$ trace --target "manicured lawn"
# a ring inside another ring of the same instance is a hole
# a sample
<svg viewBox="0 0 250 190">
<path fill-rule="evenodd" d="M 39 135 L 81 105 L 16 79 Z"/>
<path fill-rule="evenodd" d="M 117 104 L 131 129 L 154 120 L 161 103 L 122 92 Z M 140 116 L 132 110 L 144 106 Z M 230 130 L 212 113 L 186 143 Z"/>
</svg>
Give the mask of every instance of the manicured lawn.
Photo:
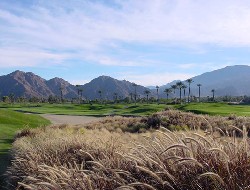
<svg viewBox="0 0 250 190">
<path fill-rule="evenodd" d="M 38 127 L 43 125 L 47 125 L 51 122 L 39 116 L 20 113 L 2 108 L 1 110 L 0 108 L 0 188 L 1 186 L 1 174 L 5 171 L 7 166 L 9 162 L 9 157 L 8 152 L 11 147 L 11 143 L 13 142 L 13 138 L 16 132 L 21 129 L 24 128 L 31 128 Z"/>
<path fill-rule="evenodd" d="M 191 104 L 180 105 L 176 105 L 175 108 L 176 108 L 183 111 L 188 111 L 199 114 L 220 115 L 223 116 L 228 116 L 233 114 L 239 116 L 250 116 L 250 105 L 230 105 L 226 103 L 189 103 Z"/>
<path fill-rule="evenodd" d="M 92 104 L 94 105 L 86 104 L 79 105 L 75 104 L 26 104 L 20 105 L 22 104 L 6 105 L 2 104 L 2 107 L 5 107 L 12 110 L 27 112 L 36 113 L 60 114 L 69 115 L 80 115 L 95 116 L 118 115 L 149 115 L 155 112 L 159 111 L 164 110 L 167 106 L 163 104 L 157 105 L 159 104 L 136 104 L 138 105 L 132 104 Z"/>
<path fill-rule="evenodd" d="M 250 116 L 250 105 L 230 105 L 226 103 L 194 103 L 186 104 L 178 105 L 180 104 L 175 105 L 155 104 L 136 104 L 138 105 L 132 104 L 92 104 L 94 105 L 86 104 L 79 105 L 77 104 L 69 104 L 71 103 L 65 104 L 17 104 L 11 105 L 1 103 L 0 107 L 18 111 L 36 113 L 60 114 L 67 115 L 79 115 L 94 116 L 119 115 L 132 115 L 139 116 L 149 115 L 158 111 L 166 109 L 167 107 L 174 108 L 184 111 L 188 111 L 200 114 L 218 115 L 227 116 L 233 114 L 240 116 Z"/>
</svg>

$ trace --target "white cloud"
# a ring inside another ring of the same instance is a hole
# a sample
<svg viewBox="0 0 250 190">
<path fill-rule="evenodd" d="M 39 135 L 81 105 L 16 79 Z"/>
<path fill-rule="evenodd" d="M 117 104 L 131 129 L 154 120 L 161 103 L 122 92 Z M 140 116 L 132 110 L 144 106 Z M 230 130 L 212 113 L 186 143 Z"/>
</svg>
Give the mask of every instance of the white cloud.
<svg viewBox="0 0 250 190">
<path fill-rule="evenodd" d="M 61 64 L 62 61 L 66 58 L 67 58 L 67 55 L 51 53 L 45 51 L 37 50 L 31 50 L 16 48 L 6 48 L 4 49 L 0 49 L 0 58 L 1 56 L 0 63 L 0 68 L 21 67 L 41 66 L 51 65 L 49 66 L 54 65 Z"/>
<path fill-rule="evenodd" d="M 111 55 L 107 50 L 119 48 L 119 43 L 135 43 L 161 45 L 171 46 L 175 44 L 188 46 L 194 44 L 213 44 L 222 46 L 239 47 L 250 47 L 250 2 L 246 0 L 237 1 L 233 0 L 223 0 L 219 1 L 215 0 L 206 1 L 184 0 L 142 0 L 114 1 L 117 5 L 117 7 L 108 6 L 94 1 L 65 1 L 53 0 L 48 5 L 48 1 L 40 1 L 40 4 L 28 8 L 24 7 L 17 7 L 15 11 L 19 14 L 14 13 L 8 9 L 0 9 L 0 41 L 1 65 L 5 62 L 13 65 L 17 64 L 25 66 L 30 66 L 35 65 L 43 59 L 48 59 L 55 60 L 59 62 L 65 59 L 78 57 L 83 60 L 88 59 L 103 65 L 113 65 L 132 66 L 140 64 L 144 65 L 146 61 L 137 63 L 133 56 L 125 62 L 121 55 L 119 59 Z M 12 56 L 4 49 L 14 47 L 19 51 L 13 51 Z M 68 53 L 66 57 L 64 52 L 72 51 L 75 53 Z M 90 55 L 99 54 L 95 59 Z M 193 65 L 185 65 L 186 69 Z"/>
</svg>

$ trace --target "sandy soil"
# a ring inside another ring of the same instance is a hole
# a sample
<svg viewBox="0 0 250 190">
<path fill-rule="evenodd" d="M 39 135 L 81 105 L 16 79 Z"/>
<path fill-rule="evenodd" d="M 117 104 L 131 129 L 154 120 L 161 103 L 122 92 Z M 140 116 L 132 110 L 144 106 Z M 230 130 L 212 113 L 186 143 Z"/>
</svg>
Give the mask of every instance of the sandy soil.
<svg viewBox="0 0 250 190">
<path fill-rule="evenodd" d="M 88 123 L 93 121 L 97 121 L 101 119 L 101 118 L 86 116 L 77 116 L 63 115 L 59 115 L 45 114 L 41 114 L 41 116 L 51 121 L 52 124 L 69 124 L 74 125 Z"/>
</svg>

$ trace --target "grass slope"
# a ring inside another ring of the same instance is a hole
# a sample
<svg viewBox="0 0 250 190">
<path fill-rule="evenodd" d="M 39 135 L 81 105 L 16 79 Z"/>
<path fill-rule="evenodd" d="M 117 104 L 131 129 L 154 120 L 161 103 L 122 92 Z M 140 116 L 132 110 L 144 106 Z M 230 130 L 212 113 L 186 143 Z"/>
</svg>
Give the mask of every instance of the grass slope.
<svg viewBox="0 0 250 190">
<path fill-rule="evenodd" d="M 233 114 L 239 116 L 250 116 L 250 105 L 230 105 L 226 103 L 192 103 L 190 104 L 180 105 L 174 106 L 178 109 L 183 111 L 187 111 L 199 114 L 220 115 L 223 116 L 228 116 Z"/>
<path fill-rule="evenodd" d="M 1 176 L 3 172 L 4 172 L 9 161 L 8 157 L 8 152 L 11 147 L 11 143 L 13 142 L 13 138 L 17 130 L 18 130 L 22 129 L 26 127 L 33 128 L 43 125 L 47 125 L 51 122 L 39 116 L 35 115 L 31 115 L 20 113 L 13 111 L 4 109 L 0 109 L 0 164 L 0 186 L 1 184 Z"/>
<path fill-rule="evenodd" d="M 94 105 L 86 104 L 81 105 L 71 104 L 12 104 L 14 105 L 0 103 L 0 108 L 4 108 L 17 111 L 39 113 L 55 114 L 70 115 L 78 115 L 95 116 L 118 115 L 123 115 L 146 116 L 165 109 L 166 108 L 173 107 L 180 110 L 185 111 L 201 114 L 228 116 L 234 114 L 238 116 L 250 116 L 250 105 L 230 105 L 226 103 L 196 103 L 184 104 L 180 105 L 178 104 L 174 105 L 156 104 L 136 104 L 138 105 L 130 104 L 92 104 Z"/>
<path fill-rule="evenodd" d="M 149 115 L 158 111 L 160 111 L 166 108 L 166 105 L 148 104 L 136 104 L 138 105 L 130 104 L 92 104 L 94 105 L 86 104 L 81 105 L 69 104 L 21 104 L 7 105 L 2 104 L 1 107 L 3 107 L 14 110 L 27 112 L 40 113 L 56 114 L 71 115 L 80 115 L 95 116 L 118 115 Z"/>
</svg>

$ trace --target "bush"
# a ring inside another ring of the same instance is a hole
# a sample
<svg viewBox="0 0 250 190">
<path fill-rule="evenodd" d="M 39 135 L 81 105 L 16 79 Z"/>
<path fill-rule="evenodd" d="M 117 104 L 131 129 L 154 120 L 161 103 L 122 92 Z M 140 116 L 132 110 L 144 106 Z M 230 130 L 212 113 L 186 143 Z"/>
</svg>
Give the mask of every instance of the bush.
<svg viewBox="0 0 250 190">
<path fill-rule="evenodd" d="M 13 150 L 13 158 L 11 166 L 8 170 L 8 177 L 9 189 L 23 189 L 28 190 L 45 189 L 59 189 L 63 190 L 76 189 L 80 190 L 99 189 L 115 189 L 119 190 L 126 189 L 152 189 L 163 190 L 167 189 L 180 190 L 194 190 L 198 189 L 207 190 L 233 190 L 248 189 L 250 185 L 250 174 L 249 165 L 250 163 L 249 146 L 247 142 L 246 130 L 243 129 L 243 139 L 229 138 L 219 138 L 212 135 L 206 136 L 200 133 L 184 133 L 171 132 L 166 130 L 143 134 L 134 134 L 111 132 L 104 129 L 92 130 L 87 130 L 83 133 L 68 133 L 70 126 L 67 127 L 62 129 L 56 128 L 48 128 L 42 131 L 38 128 L 35 136 L 18 138 L 14 144 Z"/>
</svg>

